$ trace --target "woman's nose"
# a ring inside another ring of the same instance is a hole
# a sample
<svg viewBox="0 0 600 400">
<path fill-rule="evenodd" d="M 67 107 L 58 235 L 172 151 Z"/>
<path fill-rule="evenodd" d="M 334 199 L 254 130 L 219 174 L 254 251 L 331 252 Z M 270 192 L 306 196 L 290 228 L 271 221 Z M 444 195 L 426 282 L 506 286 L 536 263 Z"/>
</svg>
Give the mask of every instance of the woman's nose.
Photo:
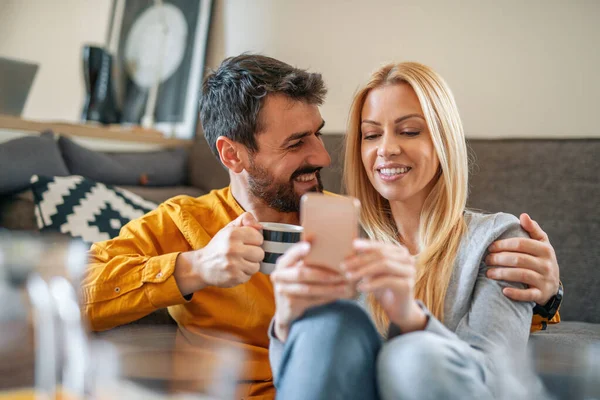
<svg viewBox="0 0 600 400">
<path fill-rule="evenodd" d="M 394 137 L 389 137 L 394 135 L 384 135 L 377 150 L 377 155 L 385 158 L 394 156 L 398 155 L 402 152 L 400 144 Z"/>
</svg>

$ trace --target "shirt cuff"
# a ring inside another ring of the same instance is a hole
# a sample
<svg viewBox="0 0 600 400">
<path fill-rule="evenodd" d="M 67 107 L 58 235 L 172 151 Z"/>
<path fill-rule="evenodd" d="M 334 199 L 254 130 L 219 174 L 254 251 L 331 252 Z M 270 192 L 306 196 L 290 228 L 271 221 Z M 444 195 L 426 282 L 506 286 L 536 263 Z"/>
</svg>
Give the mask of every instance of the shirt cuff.
<svg viewBox="0 0 600 400">
<path fill-rule="evenodd" d="M 172 253 L 153 257 L 148 260 L 144 268 L 143 277 L 144 287 L 146 295 L 154 307 L 159 308 L 163 308 L 174 305 L 186 303 L 187 301 L 191 300 L 191 296 L 184 297 L 178 287 L 174 275 L 175 264 L 179 253 Z"/>
</svg>

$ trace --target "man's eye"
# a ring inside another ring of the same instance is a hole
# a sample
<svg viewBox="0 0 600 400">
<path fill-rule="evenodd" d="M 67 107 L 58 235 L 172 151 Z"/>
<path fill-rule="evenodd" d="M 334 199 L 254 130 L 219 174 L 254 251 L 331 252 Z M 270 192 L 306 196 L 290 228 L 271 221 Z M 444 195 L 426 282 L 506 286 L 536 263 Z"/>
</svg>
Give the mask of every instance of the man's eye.
<svg viewBox="0 0 600 400">
<path fill-rule="evenodd" d="M 321 137 L 323 135 L 322 132 L 319 131 L 315 133 L 316 138 L 317 137 Z"/>
<path fill-rule="evenodd" d="M 288 145 L 288 149 L 294 149 L 299 148 L 304 142 L 302 141 L 298 141 L 300 142 L 296 142 L 296 143 L 289 146 Z"/>
</svg>

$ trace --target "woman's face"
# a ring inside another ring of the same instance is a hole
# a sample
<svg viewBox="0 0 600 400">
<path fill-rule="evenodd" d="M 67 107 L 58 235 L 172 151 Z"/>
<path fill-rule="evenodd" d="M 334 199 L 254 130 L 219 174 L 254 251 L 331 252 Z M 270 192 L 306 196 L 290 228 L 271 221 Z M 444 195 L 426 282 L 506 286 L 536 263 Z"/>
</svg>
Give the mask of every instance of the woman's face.
<svg viewBox="0 0 600 400">
<path fill-rule="evenodd" d="M 365 100 L 361 116 L 361 155 L 364 168 L 371 183 L 380 194 L 391 202 L 418 202 L 422 204 L 435 184 L 439 163 L 418 98 L 411 86 L 403 83 L 378 87 L 370 91 Z"/>
</svg>

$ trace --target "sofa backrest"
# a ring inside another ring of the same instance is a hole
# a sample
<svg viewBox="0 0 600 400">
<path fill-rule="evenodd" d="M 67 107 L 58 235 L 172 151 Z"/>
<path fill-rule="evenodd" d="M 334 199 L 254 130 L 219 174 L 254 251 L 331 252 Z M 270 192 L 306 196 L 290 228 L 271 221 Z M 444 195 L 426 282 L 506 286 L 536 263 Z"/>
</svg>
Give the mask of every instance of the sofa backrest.
<svg viewBox="0 0 600 400">
<path fill-rule="evenodd" d="M 565 289 L 565 296 L 561 311 L 563 319 L 600 323 L 600 249 L 599 245 L 600 231 L 600 139 L 583 140 L 470 140 L 469 144 L 475 157 L 472 167 L 469 203 L 471 207 L 492 212 L 504 211 L 518 216 L 521 212 L 527 212 L 537 221 L 547 233 L 556 252 L 561 270 L 561 276 Z"/>
</svg>

